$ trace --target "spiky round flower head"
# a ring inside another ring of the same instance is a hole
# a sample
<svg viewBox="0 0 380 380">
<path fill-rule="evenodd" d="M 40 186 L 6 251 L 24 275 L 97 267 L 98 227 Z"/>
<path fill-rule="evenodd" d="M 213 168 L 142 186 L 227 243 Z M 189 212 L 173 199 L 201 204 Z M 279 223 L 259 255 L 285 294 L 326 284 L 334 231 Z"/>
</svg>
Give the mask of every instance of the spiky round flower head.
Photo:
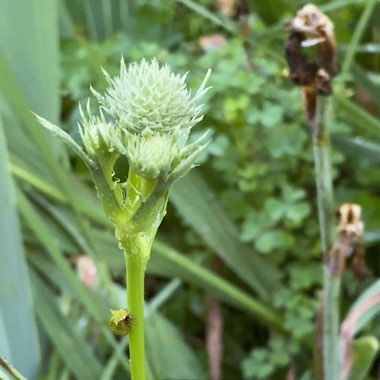
<svg viewBox="0 0 380 380">
<path fill-rule="evenodd" d="M 156 59 L 149 62 L 143 59 L 140 63 L 135 62 L 126 67 L 125 62 L 121 61 L 120 75 L 112 78 L 104 71 L 109 87 L 104 96 L 93 91 L 101 104 L 103 109 L 113 117 L 120 127 L 129 132 L 138 134 L 148 130 L 163 133 L 173 133 L 179 129 L 189 130 L 202 119 L 199 101 L 206 91 L 205 85 L 209 72 L 193 98 L 186 86 L 186 74 L 182 76 L 172 73 L 168 65 L 160 66 Z"/>
<path fill-rule="evenodd" d="M 151 179 L 160 177 L 165 181 L 170 179 L 170 182 L 183 175 L 192 168 L 198 155 L 207 143 L 208 137 L 207 133 L 202 136 L 194 143 L 187 145 L 191 128 L 202 119 L 200 100 L 209 88 L 204 87 L 210 74 L 210 69 L 198 90 L 193 97 L 186 85 L 186 74 L 181 76 L 173 73 L 168 65 L 161 65 L 154 59 L 149 62 L 143 59 L 139 62 L 135 62 L 126 67 L 125 62 L 121 61 L 120 75 L 112 78 L 104 71 L 109 86 L 104 95 L 92 90 L 99 102 L 101 109 L 112 117 L 114 124 L 123 134 L 123 140 L 118 139 L 114 142 L 118 151 L 127 157 L 130 165 L 139 175 Z"/>
</svg>

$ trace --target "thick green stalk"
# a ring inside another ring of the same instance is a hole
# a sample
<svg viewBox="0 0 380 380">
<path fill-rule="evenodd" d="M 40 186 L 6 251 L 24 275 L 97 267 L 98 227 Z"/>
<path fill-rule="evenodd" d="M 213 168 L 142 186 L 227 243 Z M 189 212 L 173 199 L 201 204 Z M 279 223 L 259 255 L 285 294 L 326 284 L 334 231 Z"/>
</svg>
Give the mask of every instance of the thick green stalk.
<svg viewBox="0 0 380 380">
<path fill-rule="evenodd" d="M 330 158 L 329 154 L 330 146 L 330 141 L 328 131 L 328 125 L 330 124 L 331 108 L 331 101 L 330 97 L 318 97 L 318 105 L 316 127 L 316 132 L 313 138 L 313 143 L 318 204 L 319 219 L 321 240 L 321 246 L 324 258 L 323 301 L 323 358 L 324 380 L 335 380 L 339 378 L 339 347 L 338 343 L 339 321 L 339 308 L 340 284 L 341 278 L 331 273 L 329 262 L 329 253 L 335 242 L 335 231 L 333 193 Z"/>
<path fill-rule="evenodd" d="M 146 380 L 145 363 L 144 336 L 144 282 L 146 262 L 145 262 L 143 254 L 132 254 L 125 253 L 126 269 L 127 301 L 128 299 L 128 310 L 133 319 L 129 334 L 129 348 L 130 354 L 131 376 L 133 380 Z"/>
<path fill-rule="evenodd" d="M 128 178 L 128 184 L 126 190 L 126 203 L 116 217 L 116 234 L 124 251 L 126 268 L 126 278 L 127 308 L 132 320 L 129 332 L 129 343 L 131 374 L 132 380 L 146 380 L 144 341 L 144 280 L 146 267 L 149 260 L 152 246 L 158 228 L 165 214 L 167 195 L 155 198 L 157 181 L 143 178 L 130 167 Z"/>
</svg>

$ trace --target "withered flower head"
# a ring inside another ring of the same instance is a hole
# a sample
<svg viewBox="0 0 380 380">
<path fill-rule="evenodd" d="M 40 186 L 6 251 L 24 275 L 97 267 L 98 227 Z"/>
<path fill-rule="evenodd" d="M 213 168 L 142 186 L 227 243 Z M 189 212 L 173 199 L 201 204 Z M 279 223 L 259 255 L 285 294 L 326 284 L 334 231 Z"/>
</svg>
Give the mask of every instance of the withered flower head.
<svg viewBox="0 0 380 380">
<path fill-rule="evenodd" d="M 285 44 L 285 56 L 289 66 L 290 77 L 295 84 L 302 86 L 311 86 L 316 90 L 318 95 L 329 95 L 333 92 L 331 82 L 337 71 L 335 63 L 335 45 L 334 26 L 330 19 L 324 14 L 313 4 L 308 4 L 299 10 L 295 18 L 291 21 L 285 24 L 286 29 L 290 32 Z"/>
</svg>

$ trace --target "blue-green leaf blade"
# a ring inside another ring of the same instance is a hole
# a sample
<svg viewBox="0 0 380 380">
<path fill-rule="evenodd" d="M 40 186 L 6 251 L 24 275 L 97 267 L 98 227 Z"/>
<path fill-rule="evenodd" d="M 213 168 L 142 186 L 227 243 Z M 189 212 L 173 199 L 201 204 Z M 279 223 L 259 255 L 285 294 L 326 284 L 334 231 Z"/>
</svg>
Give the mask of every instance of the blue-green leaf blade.
<svg viewBox="0 0 380 380">
<path fill-rule="evenodd" d="M 0 317 L 2 335 L 7 334 L 4 338 L 0 340 L 0 355 L 9 353 L 13 365 L 32 379 L 36 374 L 40 359 L 40 349 L 32 302 L 28 272 L 16 206 L 16 201 L 13 182 L 7 167 L 8 159 L 7 150 L 2 125 L 0 119 L 0 178 L 1 182 L 0 191 L 1 212 L 0 217 L 0 277 L 1 281 L 0 292 Z"/>
</svg>

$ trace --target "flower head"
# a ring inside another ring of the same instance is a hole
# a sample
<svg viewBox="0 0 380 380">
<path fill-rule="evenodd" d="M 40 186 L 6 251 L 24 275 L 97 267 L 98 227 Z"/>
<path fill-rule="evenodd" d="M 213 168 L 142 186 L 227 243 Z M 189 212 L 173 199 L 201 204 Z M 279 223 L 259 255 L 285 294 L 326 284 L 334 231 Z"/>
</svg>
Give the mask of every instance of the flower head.
<svg viewBox="0 0 380 380">
<path fill-rule="evenodd" d="M 173 136 L 168 134 L 155 134 L 148 130 L 139 135 L 133 134 L 129 134 L 127 138 L 127 142 L 125 150 L 125 154 L 137 173 L 146 178 L 153 179 L 159 177 L 160 174 L 164 175 L 168 173 L 172 165 L 174 159 L 178 153 L 178 149 L 174 142 L 173 145 Z"/>
<path fill-rule="evenodd" d="M 121 132 L 117 126 L 110 122 L 106 121 L 104 114 L 100 109 L 98 116 L 91 113 L 89 102 L 87 102 L 86 113 L 83 110 L 81 106 L 79 108 L 81 119 L 78 125 L 81 138 L 88 155 L 94 157 L 99 153 L 103 153 L 107 152 L 111 153 L 115 151 L 117 143 L 121 138 Z"/>
<path fill-rule="evenodd" d="M 204 82 L 194 97 L 191 97 L 191 91 L 186 88 L 186 75 L 173 74 L 168 65 L 161 65 L 154 59 L 150 62 L 143 59 L 140 63 L 135 62 L 126 67 L 125 62 L 121 61 L 120 75 L 112 78 L 104 71 L 109 87 L 104 96 L 94 92 L 103 109 L 112 116 L 121 128 L 131 133 L 139 134 L 148 130 L 163 133 L 172 133 L 179 129 L 189 129 L 202 119 L 199 101 L 207 90 Z"/>
<path fill-rule="evenodd" d="M 89 146 L 97 144 L 99 138 L 107 144 L 109 151 L 114 148 L 127 157 L 130 165 L 138 175 L 151 179 L 160 177 L 165 180 L 173 181 L 183 175 L 192 168 L 198 155 L 207 143 L 208 137 L 207 133 L 202 136 L 194 143 L 187 145 L 188 138 L 192 127 L 202 119 L 200 100 L 208 89 L 205 86 L 210 72 L 208 72 L 198 91 L 192 96 L 191 92 L 187 87 L 185 82 L 187 74 L 183 75 L 174 74 L 168 65 L 161 65 L 154 59 L 149 62 L 144 59 L 140 62 L 134 62 L 127 67 L 122 59 L 120 74 L 113 78 L 104 72 L 109 85 L 104 95 L 92 90 L 100 104 L 100 108 L 112 118 L 112 124 L 106 123 L 103 116 L 94 118 L 82 119 L 83 131 L 88 131 L 86 137 L 82 132 L 82 139 L 88 151 L 86 139 L 91 139 Z M 106 129 L 104 134 L 100 131 L 98 127 Z M 110 133 L 110 139 L 103 135 Z"/>
<path fill-rule="evenodd" d="M 209 140 L 208 131 L 195 141 L 188 145 L 191 128 L 203 118 L 201 99 L 208 90 L 205 86 L 210 74 L 210 69 L 207 73 L 197 92 L 193 95 L 186 85 L 187 74 L 183 75 L 174 74 L 168 65 L 160 65 L 155 58 L 149 62 L 144 59 L 126 66 L 122 59 L 121 63 L 120 74 L 114 78 L 104 71 L 109 86 L 105 93 L 101 94 L 91 89 L 99 103 L 99 111 L 93 114 L 87 102 L 86 113 L 80 106 L 80 115 L 79 132 L 84 146 L 84 150 L 64 131 L 39 116 L 40 123 L 59 136 L 74 149 L 92 170 L 101 168 L 111 187 L 115 188 L 117 184 L 112 184 L 114 164 L 120 155 L 126 156 L 130 167 L 137 175 L 149 179 L 160 179 L 168 185 L 188 172 L 195 164 L 196 159 Z"/>
</svg>

